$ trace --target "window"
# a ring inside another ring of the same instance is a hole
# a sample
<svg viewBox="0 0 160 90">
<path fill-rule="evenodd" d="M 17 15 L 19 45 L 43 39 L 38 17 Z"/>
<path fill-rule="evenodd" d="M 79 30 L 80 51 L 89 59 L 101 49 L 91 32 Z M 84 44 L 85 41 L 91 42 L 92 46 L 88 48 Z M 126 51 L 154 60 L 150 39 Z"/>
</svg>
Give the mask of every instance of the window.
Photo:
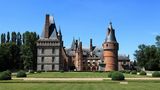
<svg viewBox="0 0 160 90">
<path fill-rule="evenodd" d="M 44 49 L 43 47 L 41 53 L 44 54 Z"/>
<path fill-rule="evenodd" d="M 123 64 L 126 64 L 126 61 L 123 61 Z"/>
<path fill-rule="evenodd" d="M 108 43 L 106 46 L 108 47 Z"/>
<path fill-rule="evenodd" d="M 81 63 L 85 64 L 85 62 L 83 62 Z"/>
<path fill-rule="evenodd" d="M 54 61 L 55 57 L 52 57 L 52 64 Z"/>
<path fill-rule="evenodd" d="M 44 70 L 44 65 L 41 65 L 41 70 Z"/>
<path fill-rule="evenodd" d="M 52 70 L 54 70 L 55 66 L 53 64 L 52 66 Z"/>
<path fill-rule="evenodd" d="M 55 49 L 53 47 L 52 49 L 52 54 L 56 53 L 55 52 Z"/>
<path fill-rule="evenodd" d="M 42 57 L 41 60 L 42 64 L 44 61 L 44 57 Z"/>
</svg>

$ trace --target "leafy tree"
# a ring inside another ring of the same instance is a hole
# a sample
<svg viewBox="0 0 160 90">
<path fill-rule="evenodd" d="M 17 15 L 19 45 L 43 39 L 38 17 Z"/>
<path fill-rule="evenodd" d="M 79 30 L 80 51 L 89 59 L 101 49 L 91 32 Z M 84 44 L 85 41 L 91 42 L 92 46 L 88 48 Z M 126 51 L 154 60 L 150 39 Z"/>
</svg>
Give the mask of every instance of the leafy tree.
<svg viewBox="0 0 160 90">
<path fill-rule="evenodd" d="M 160 36 L 158 36 L 160 35 L 156 36 L 156 43 L 157 47 L 160 47 Z"/>
<path fill-rule="evenodd" d="M 7 41 L 5 42 L 9 42 L 10 40 L 10 34 L 11 33 L 7 32 Z"/>
<path fill-rule="evenodd" d="M 145 69 L 150 70 L 160 70 L 160 64 L 159 59 L 160 61 L 160 57 L 159 53 L 160 55 L 159 51 L 160 52 L 158 48 L 154 45 L 150 45 L 152 46 L 148 45 L 148 46 L 143 44 L 141 45 L 139 45 L 138 50 L 136 50 L 134 55 L 136 60 L 137 60 L 137 62 L 138 66 L 143 67 L 145 67 Z"/>
<path fill-rule="evenodd" d="M 17 43 L 11 42 L 7 44 L 9 44 L 8 48 L 9 46 L 10 55 L 12 63 L 11 67 L 12 65 L 12 69 L 19 69 L 20 59 L 20 47 L 17 45 L 15 44 Z"/>
<path fill-rule="evenodd" d="M 1 43 L 5 43 L 6 41 L 6 37 L 5 33 L 2 33 L 1 36 Z"/>
<path fill-rule="evenodd" d="M 17 34 L 17 45 L 19 46 L 23 45 L 22 44 L 21 38 L 22 40 L 21 35 L 19 31 Z"/>
<path fill-rule="evenodd" d="M 145 66 L 147 59 L 146 61 L 145 56 L 144 52 L 146 51 L 144 51 L 146 47 L 147 46 L 143 44 L 138 46 L 138 50 L 136 50 L 134 55 L 136 60 L 137 60 L 137 62 L 138 66 L 142 67 Z"/>
<path fill-rule="evenodd" d="M 3 71 L 8 69 L 11 70 L 17 70 L 24 69 L 28 70 L 31 69 L 36 70 L 37 60 L 37 54 L 36 41 L 38 40 L 39 36 L 34 32 L 30 32 L 26 31 L 28 32 L 23 33 L 23 38 L 19 31 L 18 33 L 15 32 L 11 32 L 11 43 L 10 40 L 10 32 L 7 32 L 7 39 L 6 41 L 6 37 L 5 33 L 2 33 L 1 36 L 0 54 L 0 71 Z M 22 42 L 23 40 L 23 44 Z"/>
<path fill-rule="evenodd" d="M 3 70 L 11 69 L 10 64 L 11 66 L 10 56 L 10 52 L 8 48 L 5 44 L 1 44 L 0 49 L 0 71 L 5 71 Z"/>
<path fill-rule="evenodd" d="M 23 36 L 23 45 L 26 45 L 24 46 L 29 47 L 28 50 L 29 48 L 32 54 L 32 58 L 31 56 L 32 62 L 30 70 L 31 69 L 36 70 L 37 60 L 37 53 L 36 42 L 38 39 L 38 35 L 34 32 L 28 32 L 28 31 L 24 33 Z M 22 54 L 23 54 L 23 53 L 22 52 Z"/>
<path fill-rule="evenodd" d="M 21 50 L 21 54 L 22 52 L 21 58 L 23 61 L 24 69 L 27 70 L 31 69 L 33 63 L 32 60 L 33 55 L 29 46 L 25 45 L 22 45 Z"/>
<path fill-rule="evenodd" d="M 16 38 L 17 40 L 16 33 L 16 32 L 12 32 L 12 42 L 16 43 Z"/>
</svg>

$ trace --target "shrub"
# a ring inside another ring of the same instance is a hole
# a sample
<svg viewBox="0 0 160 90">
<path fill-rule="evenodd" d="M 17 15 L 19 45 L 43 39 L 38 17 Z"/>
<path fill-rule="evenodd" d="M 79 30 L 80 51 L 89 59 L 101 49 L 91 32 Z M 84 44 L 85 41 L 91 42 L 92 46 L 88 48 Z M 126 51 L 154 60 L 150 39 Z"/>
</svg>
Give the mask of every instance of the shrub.
<svg viewBox="0 0 160 90">
<path fill-rule="evenodd" d="M 130 74 L 131 71 L 130 70 L 126 70 L 125 72 L 126 74 Z"/>
<path fill-rule="evenodd" d="M 34 72 L 34 70 L 31 70 L 28 72 L 33 74 Z"/>
<path fill-rule="evenodd" d="M 7 71 L 2 71 L 4 72 L 0 73 L 0 80 L 11 80 L 11 73 L 8 69 Z"/>
<path fill-rule="evenodd" d="M 124 80 L 125 78 L 123 74 L 123 73 L 116 71 L 112 73 L 111 76 L 112 80 Z"/>
<path fill-rule="evenodd" d="M 25 71 L 21 70 L 18 72 L 17 73 L 17 77 L 26 77 L 27 76 Z"/>
<path fill-rule="evenodd" d="M 112 74 L 114 71 L 110 71 L 108 74 L 108 77 L 111 78 Z"/>
<path fill-rule="evenodd" d="M 156 71 L 153 73 L 152 72 L 152 77 L 160 77 L 160 72 Z"/>
<path fill-rule="evenodd" d="M 138 71 L 135 70 L 131 71 L 131 74 L 137 74 L 137 72 Z"/>
<path fill-rule="evenodd" d="M 98 71 L 99 73 L 103 73 L 105 71 Z"/>
<path fill-rule="evenodd" d="M 64 70 L 60 70 L 61 73 L 64 73 Z"/>
<path fill-rule="evenodd" d="M 37 73 L 41 73 L 43 71 L 37 71 Z"/>
<path fill-rule="evenodd" d="M 146 75 L 146 72 L 144 71 L 140 71 L 139 75 Z"/>
<path fill-rule="evenodd" d="M 125 73 L 127 71 L 123 70 L 120 70 L 120 72 Z"/>
</svg>

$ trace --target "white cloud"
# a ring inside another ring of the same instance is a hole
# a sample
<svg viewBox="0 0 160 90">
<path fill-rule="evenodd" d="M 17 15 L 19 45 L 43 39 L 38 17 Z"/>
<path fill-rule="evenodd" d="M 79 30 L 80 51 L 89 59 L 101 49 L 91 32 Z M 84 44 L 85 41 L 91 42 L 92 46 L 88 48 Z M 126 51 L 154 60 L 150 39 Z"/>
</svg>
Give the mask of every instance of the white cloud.
<svg viewBox="0 0 160 90">
<path fill-rule="evenodd" d="M 155 36 L 160 35 L 160 33 L 158 32 L 152 32 L 151 35 Z"/>
</svg>

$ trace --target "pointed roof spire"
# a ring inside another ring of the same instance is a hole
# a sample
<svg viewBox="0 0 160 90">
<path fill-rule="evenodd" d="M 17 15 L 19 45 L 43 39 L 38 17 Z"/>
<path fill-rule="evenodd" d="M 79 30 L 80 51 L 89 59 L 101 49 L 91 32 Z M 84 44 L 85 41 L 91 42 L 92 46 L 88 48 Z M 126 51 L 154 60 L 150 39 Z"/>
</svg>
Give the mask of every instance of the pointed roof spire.
<svg viewBox="0 0 160 90">
<path fill-rule="evenodd" d="M 112 22 L 109 23 L 109 24 L 107 38 L 106 36 L 105 42 L 117 42 L 116 39 L 115 35 L 115 31 L 112 26 Z"/>
<path fill-rule="evenodd" d="M 113 29 L 112 26 L 112 22 L 110 21 L 109 25 L 109 29 Z"/>
<path fill-rule="evenodd" d="M 76 44 L 74 36 L 73 39 L 71 46 L 71 50 L 75 50 L 76 48 Z"/>
</svg>

